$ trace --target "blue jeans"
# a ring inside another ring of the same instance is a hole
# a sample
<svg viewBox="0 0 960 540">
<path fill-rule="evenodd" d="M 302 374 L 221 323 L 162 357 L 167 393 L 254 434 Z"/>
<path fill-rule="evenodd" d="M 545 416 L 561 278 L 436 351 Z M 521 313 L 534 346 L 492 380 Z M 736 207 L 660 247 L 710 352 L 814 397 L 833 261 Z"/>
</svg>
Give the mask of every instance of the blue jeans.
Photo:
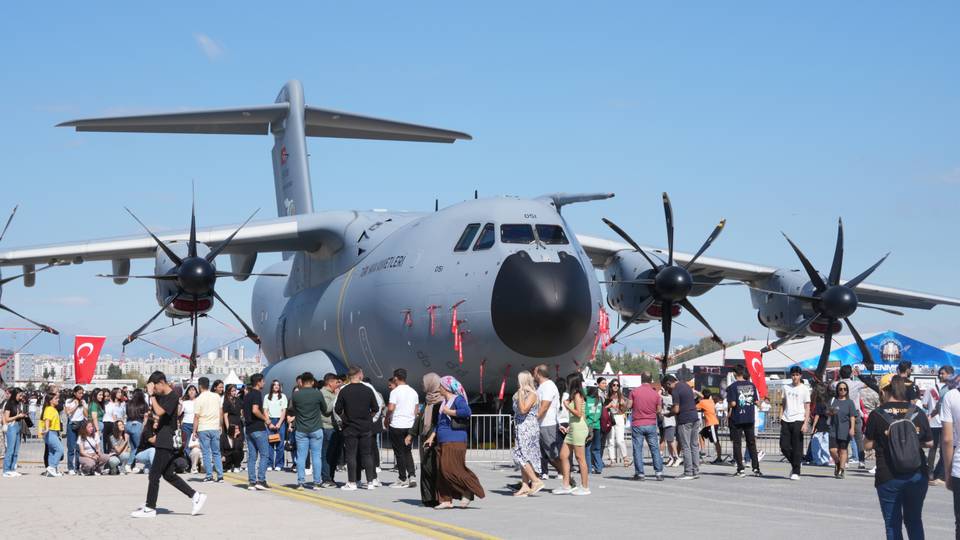
<svg viewBox="0 0 960 540">
<path fill-rule="evenodd" d="M 16 421 L 7 426 L 6 436 L 7 446 L 3 462 L 3 472 L 14 472 L 16 468 L 21 441 L 21 421 Z"/>
<path fill-rule="evenodd" d="M 79 459 L 78 436 L 69 423 L 66 425 L 67 443 L 67 466 L 68 470 L 75 471 L 79 469 Z"/>
<path fill-rule="evenodd" d="M 632 426 L 632 446 L 635 474 L 639 476 L 644 476 L 643 445 L 645 441 L 651 453 L 654 470 L 656 474 L 662 474 L 663 470 L 663 462 L 659 447 L 659 437 L 658 430 L 656 425 L 648 425 L 644 426 Z"/>
<path fill-rule="evenodd" d="M 922 510 L 924 501 L 928 488 L 928 479 L 919 471 L 912 475 L 896 477 L 875 487 L 877 492 L 886 529 L 886 539 L 891 540 L 903 540 L 903 526 L 906 526 L 908 537 L 912 540 L 923 540 L 924 534 L 922 519 Z"/>
<path fill-rule="evenodd" d="M 126 429 L 130 437 L 130 456 L 127 465 L 131 467 L 135 464 L 136 451 L 139 447 L 143 426 L 142 422 L 134 420 L 127 422 Z"/>
<path fill-rule="evenodd" d="M 135 459 L 135 463 L 143 465 L 147 470 L 151 467 L 155 453 L 155 448 L 151 447 L 137 453 Z"/>
<path fill-rule="evenodd" d="M 592 429 L 593 437 L 590 443 L 589 450 L 589 468 L 593 471 L 601 473 L 603 469 L 602 448 L 603 435 L 601 429 Z"/>
<path fill-rule="evenodd" d="M 248 479 L 250 483 L 261 482 L 266 482 L 266 471 L 268 464 L 270 449 L 268 441 L 268 434 L 266 430 L 247 432 L 246 437 L 246 442 L 248 453 L 247 465 Z"/>
<path fill-rule="evenodd" d="M 321 472 L 323 481 L 333 481 L 333 478 L 331 466 L 329 462 L 331 452 L 335 442 L 334 437 L 335 430 L 332 428 L 323 428 L 322 453 L 322 463 Z M 316 467 L 316 463 L 314 463 L 314 467 Z"/>
<path fill-rule="evenodd" d="M 279 418 L 274 418 L 272 416 L 270 420 L 272 424 L 279 424 L 279 429 L 280 441 L 277 443 L 270 443 L 271 451 L 268 455 L 268 466 L 278 469 L 282 469 L 285 464 L 285 445 L 287 426 L 286 421 L 281 423 Z"/>
<path fill-rule="evenodd" d="M 44 436 L 45 445 L 48 452 L 48 466 L 56 469 L 58 466 L 60 461 L 63 457 L 64 452 L 62 443 L 58 432 L 54 431 L 47 431 Z"/>
<path fill-rule="evenodd" d="M 184 448 L 189 448 L 189 442 L 193 432 L 193 424 L 181 423 L 182 440 Z"/>
<path fill-rule="evenodd" d="M 308 450 L 312 463 L 312 475 L 314 484 L 320 484 L 322 477 L 321 457 L 324 440 L 324 430 L 320 429 L 311 433 L 303 433 L 298 430 L 295 434 L 297 453 L 296 465 L 297 469 L 297 483 L 302 485 L 305 481 L 305 466 Z"/>
<path fill-rule="evenodd" d="M 211 479 L 214 468 L 219 476 L 217 477 L 222 479 L 224 475 L 223 470 L 223 462 L 220 451 L 220 430 L 205 430 L 198 432 L 198 437 L 201 449 L 204 469 L 205 473 L 207 479 Z"/>
</svg>

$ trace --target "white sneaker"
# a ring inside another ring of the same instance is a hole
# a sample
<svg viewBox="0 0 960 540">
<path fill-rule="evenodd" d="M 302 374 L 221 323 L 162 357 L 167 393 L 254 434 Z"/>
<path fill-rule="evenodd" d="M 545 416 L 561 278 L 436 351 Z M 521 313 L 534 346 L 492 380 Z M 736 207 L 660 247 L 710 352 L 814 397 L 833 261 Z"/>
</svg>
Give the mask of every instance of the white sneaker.
<svg viewBox="0 0 960 540">
<path fill-rule="evenodd" d="M 348 482 L 343 485 L 340 489 L 349 491 L 353 491 L 358 489 L 356 484 L 354 483 Z"/>
<path fill-rule="evenodd" d="M 758 451 L 758 455 L 757 456 L 758 462 L 763 460 L 765 456 L 765 452 L 761 450 L 762 451 Z"/>
<path fill-rule="evenodd" d="M 51 477 L 55 477 L 60 476 L 60 473 L 54 467 L 50 466 L 49 466 L 45 469 L 47 474 L 47 475 Z"/>
<path fill-rule="evenodd" d="M 131 517 L 136 518 L 156 518 L 156 511 L 145 506 L 131 513 Z"/>
<path fill-rule="evenodd" d="M 874 475 L 876 472 L 876 466 L 875 466 L 869 470 L 869 474 Z"/>
<path fill-rule="evenodd" d="M 69 471 L 68 469 L 68 475 L 72 476 L 76 475 L 76 471 L 74 469 L 70 469 Z"/>
<path fill-rule="evenodd" d="M 583 496 L 590 495 L 591 491 L 587 488 L 579 487 L 577 487 L 570 492 L 571 495 L 578 496 Z"/>
<path fill-rule="evenodd" d="M 370 483 L 374 488 L 380 487 L 384 486 L 383 485 L 379 480 L 378 478 L 374 478 Z M 367 489 L 371 489 L 373 488 L 369 488 Z"/>
<path fill-rule="evenodd" d="M 791 474 L 790 479 L 791 480 L 796 481 L 800 479 L 800 476 L 797 474 Z"/>
<path fill-rule="evenodd" d="M 406 488 L 410 485 L 409 484 L 406 480 L 401 481 L 395 482 L 389 485 L 390 488 Z"/>
<path fill-rule="evenodd" d="M 375 471 L 378 475 L 381 471 L 381 468 L 380 467 L 377 467 L 376 466 Z"/>
<path fill-rule="evenodd" d="M 311 475 L 312 473 L 312 468 L 305 468 L 305 475 Z"/>
<path fill-rule="evenodd" d="M 559 488 L 553 489 L 552 492 L 555 495 L 567 495 L 571 494 L 574 490 L 576 488 L 566 487 L 561 487 Z"/>
<path fill-rule="evenodd" d="M 191 515 L 196 515 L 199 513 L 207 499 L 207 495 L 196 491 L 192 499 L 192 506 Z"/>
<path fill-rule="evenodd" d="M 1 475 L 5 478 L 12 478 L 18 476 L 15 472 L 11 471 L 6 471 L 8 472 L 5 472 Z"/>
<path fill-rule="evenodd" d="M 132 468 L 128 465 L 125 465 L 124 468 L 124 472 L 126 473 L 130 473 L 132 472 Z"/>
<path fill-rule="evenodd" d="M 267 466 L 266 471 L 269 471 L 267 472 L 273 471 L 273 467 L 268 467 Z"/>
</svg>

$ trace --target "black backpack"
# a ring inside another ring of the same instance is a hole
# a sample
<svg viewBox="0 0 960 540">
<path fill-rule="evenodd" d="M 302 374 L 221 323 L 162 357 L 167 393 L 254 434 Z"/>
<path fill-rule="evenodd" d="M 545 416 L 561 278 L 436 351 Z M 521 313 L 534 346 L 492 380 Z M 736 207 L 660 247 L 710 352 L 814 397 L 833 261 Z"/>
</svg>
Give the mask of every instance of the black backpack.
<svg viewBox="0 0 960 540">
<path fill-rule="evenodd" d="M 893 473 L 898 475 L 914 473 L 920 469 L 925 459 L 922 452 L 918 430 L 914 422 L 919 413 L 919 409 L 911 403 L 905 416 L 900 419 L 879 408 L 874 411 L 882 417 L 888 424 L 886 432 L 887 436 L 887 458 Z"/>
</svg>

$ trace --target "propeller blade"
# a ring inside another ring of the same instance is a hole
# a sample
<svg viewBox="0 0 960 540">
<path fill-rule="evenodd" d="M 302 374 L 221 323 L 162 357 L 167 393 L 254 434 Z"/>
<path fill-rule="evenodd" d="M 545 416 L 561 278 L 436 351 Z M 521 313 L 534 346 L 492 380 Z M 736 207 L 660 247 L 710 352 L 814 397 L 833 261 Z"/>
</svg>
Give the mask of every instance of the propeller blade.
<svg viewBox="0 0 960 540">
<path fill-rule="evenodd" d="M 9 216 L 3 229 L 0 233 L 0 240 L 1 242 L 6 233 L 18 209 L 18 205 L 16 205 Z"/>
<path fill-rule="evenodd" d="M 891 314 L 901 316 L 906 315 L 902 312 L 895 310 L 883 307 L 865 304 L 859 304 L 858 307 L 879 310 Z"/>
<path fill-rule="evenodd" d="M 711 332 L 714 341 L 722 345 L 723 341 L 700 313 L 687 298 L 680 301 L 680 305 L 692 315 L 705 327 Z"/>
<path fill-rule="evenodd" d="M 667 232 L 668 248 L 668 265 L 673 265 L 674 243 L 674 231 L 672 206 L 667 193 L 663 192 L 662 196 L 665 215 L 665 220 Z"/>
<path fill-rule="evenodd" d="M 197 366 L 197 358 L 198 336 L 199 319 L 195 312 L 193 315 L 193 332 L 192 351 L 191 353 L 189 367 L 192 379 Z M 194 304 L 196 304 L 198 300 L 197 294 L 193 296 Z"/>
<path fill-rule="evenodd" d="M 809 278 L 816 288 L 818 293 L 826 290 L 827 286 L 819 274 L 807 258 L 792 240 L 784 233 L 782 233 L 783 235 L 795 252 L 800 260 Z"/>
<path fill-rule="evenodd" d="M 862 356 L 863 362 L 868 371 L 873 371 L 874 367 L 874 360 L 870 351 L 859 333 L 848 318 L 844 318 L 844 322 L 850 330 L 854 337 Z"/>
<path fill-rule="evenodd" d="M 660 267 L 661 265 L 656 264 L 650 256 L 621 228 L 611 221 L 602 217 L 602 221 L 622 238 L 644 257 L 651 266 L 651 268 L 656 269 Z"/>
<path fill-rule="evenodd" d="M 215 257 L 226 248 L 233 239 L 244 226 L 259 212 L 259 207 L 228 237 L 224 241 L 211 251 L 205 257 L 208 262 L 212 262 Z"/>
<path fill-rule="evenodd" d="M 877 262 L 859 275 L 850 280 L 845 283 L 845 287 L 846 286 L 850 288 L 856 288 L 860 284 L 882 264 L 891 253 L 888 252 Z"/>
<path fill-rule="evenodd" d="M 148 320 L 144 324 L 131 334 L 125 338 L 122 344 L 124 347 L 135 340 L 136 340 L 143 331 L 179 297 L 179 293 L 177 293 L 165 304 Z"/>
<path fill-rule="evenodd" d="M 289 274 L 277 273 L 238 273 L 222 271 L 217 271 L 216 274 L 217 277 L 245 277 L 256 276 L 279 277 L 285 277 Z"/>
<path fill-rule="evenodd" d="M 687 271 L 695 262 L 716 239 L 723 230 L 725 226 L 725 219 L 722 219 L 701 247 L 691 259 L 684 267 Z"/>
<path fill-rule="evenodd" d="M 786 335 L 761 349 L 761 353 L 764 354 L 773 350 L 795 337 L 807 328 L 819 315 L 815 314 L 805 319 Z"/>
<path fill-rule="evenodd" d="M 249 326 L 222 298 L 215 290 L 211 291 L 213 295 L 234 317 L 243 327 L 247 333 L 247 337 L 257 344 L 260 345 L 260 338 Z"/>
<path fill-rule="evenodd" d="M 124 206 L 124 208 L 141 226 L 153 239 L 161 249 L 174 264 L 179 265 L 183 262 L 173 251 L 148 229 L 144 223 L 128 208 Z"/>
<path fill-rule="evenodd" d="M 647 308 L 656 300 L 651 296 L 646 299 L 638 308 L 633 315 L 609 340 L 610 343 L 615 343 L 618 337 L 631 325 L 641 318 L 646 312 Z"/>
<path fill-rule="evenodd" d="M 97 274 L 96 277 L 105 278 L 119 278 L 142 279 L 165 280 L 172 281 L 178 279 L 176 275 L 169 274 L 161 275 L 125 275 L 103 274 Z"/>
<path fill-rule="evenodd" d="M 810 302 L 814 302 L 819 301 L 819 298 L 814 297 L 810 296 L 788 293 L 780 291 L 769 290 L 751 286 L 748 285 L 750 289 L 760 292 L 773 295 L 784 296 Z"/>
<path fill-rule="evenodd" d="M 189 239 L 188 244 L 188 255 L 191 257 L 197 257 L 196 226 L 195 199 L 195 191 L 192 183 L 192 194 L 191 217 L 191 222 Z"/>
<path fill-rule="evenodd" d="M 661 315 L 661 324 L 664 340 L 664 355 L 661 361 L 662 363 L 663 373 L 665 373 L 668 364 L 670 347 L 672 324 L 672 302 L 664 301 L 661 305 L 662 314 Z"/>
<path fill-rule="evenodd" d="M 24 316 L 10 308 L 0 303 L 0 309 L 8 312 L 14 315 L 35 325 L 43 331 L 50 333 L 54 335 L 59 335 L 59 332 L 51 327 L 37 322 Z"/>
<path fill-rule="evenodd" d="M 827 331 L 823 337 L 824 339 L 824 343 L 816 370 L 815 375 L 816 379 L 822 382 L 824 379 L 824 375 L 830 355 L 833 334 L 832 329 L 835 319 L 828 319 L 827 324 Z"/>
<path fill-rule="evenodd" d="M 837 241 L 834 255 L 828 280 L 828 284 L 832 286 L 839 284 L 842 265 L 843 253 L 843 230 L 842 217 L 838 221 L 838 230 Z"/>
<path fill-rule="evenodd" d="M 28 274 L 34 274 L 41 271 L 48 269 L 56 265 L 47 265 L 31 272 L 27 272 L 5 278 L 0 281 L 0 286 L 20 278 Z"/>
<path fill-rule="evenodd" d="M 602 280 L 598 282 L 606 284 L 630 284 L 653 285 L 656 281 L 652 279 L 639 279 L 637 280 L 622 280 L 618 281 L 614 280 Z"/>
</svg>

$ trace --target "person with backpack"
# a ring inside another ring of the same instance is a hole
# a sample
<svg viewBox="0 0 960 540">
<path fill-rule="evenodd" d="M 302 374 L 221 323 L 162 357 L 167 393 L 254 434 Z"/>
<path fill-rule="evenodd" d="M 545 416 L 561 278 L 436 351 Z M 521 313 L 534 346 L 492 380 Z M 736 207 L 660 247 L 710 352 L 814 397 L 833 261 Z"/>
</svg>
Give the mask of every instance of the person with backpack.
<svg viewBox="0 0 960 540">
<path fill-rule="evenodd" d="M 865 431 L 865 450 L 875 449 L 876 463 L 875 485 L 886 529 L 886 538 L 898 540 L 903 538 L 902 528 L 906 527 L 907 535 L 911 540 L 922 539 L 924 535 L 922 520 L 923 503 L 928 489 L 927 472 L 927 462 L 921 448 L 930 448 L 933 443 L 932 433 L 926 415 L 910 401 L 905 377 L 885 375 L 880 384 L 883 402 L 868 419 Z"/>
</svg>

